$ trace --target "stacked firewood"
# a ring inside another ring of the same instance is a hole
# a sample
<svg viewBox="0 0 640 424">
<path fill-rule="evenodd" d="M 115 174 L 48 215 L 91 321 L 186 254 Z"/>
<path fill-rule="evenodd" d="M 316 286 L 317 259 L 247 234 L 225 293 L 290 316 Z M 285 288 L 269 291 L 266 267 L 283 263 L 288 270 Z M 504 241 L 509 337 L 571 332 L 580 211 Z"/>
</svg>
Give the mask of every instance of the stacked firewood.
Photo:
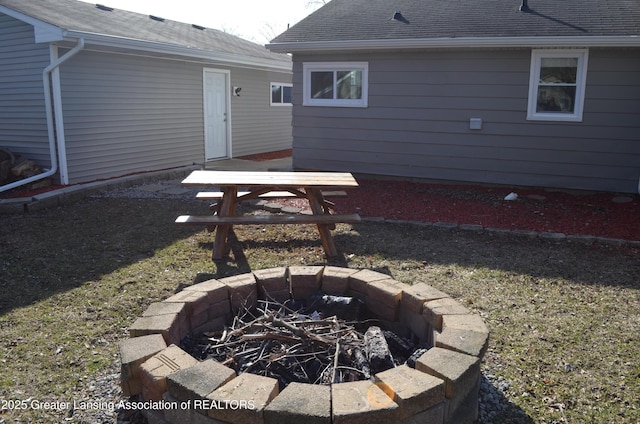
<svg viewBox="0 0 640 424">
<path fill-rule="evenodd" d="M 349 321 L 328 313 L 340 309 L 348 315 L 360 315 L 365 306 L 356 299 L 338 296 L 319 295 L 305 308 L 295 308 L 295 304 L 288 302 L 284 304 L 274 301 L 258 301 L 258 308 L 251 310 L 244 308 L 235 316 L 232 323 L 220 331 L 193 336 L 183 341 L 183 347 L 193 355 L 201 360 L 212 358 L 235 370 L 237 374 L 248 372 L 278 379 L 281 387 L 286 387 L 291 381 L 315 384 L 327 384 L 368 379 L 374 374 L 405 362 L 419 347 L 381 328 L 375 320 L 367 319 Z"/>
<path fill-rule="evenodd" d="M 35 176 L 43 172 L 43 169 L 33 161 L 21 156 L 15 156 L 13 153 L 6 149 L 0 148 L 0 185 L 8 184 L 12 182 Z M 50 184 L 50 180 L 47 180 L 44 186 L 42 182 L 38 183 L 40 187 L 43 187 Z"/>
</svg>

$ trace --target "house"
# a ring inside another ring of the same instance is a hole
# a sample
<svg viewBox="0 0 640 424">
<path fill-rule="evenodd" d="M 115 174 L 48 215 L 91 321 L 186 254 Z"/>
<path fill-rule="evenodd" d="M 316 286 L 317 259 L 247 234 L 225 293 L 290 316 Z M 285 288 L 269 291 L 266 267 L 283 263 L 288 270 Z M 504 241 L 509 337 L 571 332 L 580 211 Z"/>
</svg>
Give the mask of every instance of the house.
<svg viewBox="0 0 640 424">
<path fill-rule="evenodd" d="M 289 98 L 291 83 L 291 60 L 288 55 L 270 52 L 265 47 L 213 29 L 72 0 L 0 0 L 0 147 L 29 158 L 48 170 L 61 184 L 72 184 L 140 172 L 200 164 L 210 160 L 248 155 L 291 148 L 291 110 Z"/>
<path fill-rule="evenodd" d="M 471 0 L 333 0 L 270 42 L 267 49 L 293 55 L 293 167 L 432 179 L 625 192 L 636 192 L 640 175 L 640 8 L 635 0 Z"/>
</svg>

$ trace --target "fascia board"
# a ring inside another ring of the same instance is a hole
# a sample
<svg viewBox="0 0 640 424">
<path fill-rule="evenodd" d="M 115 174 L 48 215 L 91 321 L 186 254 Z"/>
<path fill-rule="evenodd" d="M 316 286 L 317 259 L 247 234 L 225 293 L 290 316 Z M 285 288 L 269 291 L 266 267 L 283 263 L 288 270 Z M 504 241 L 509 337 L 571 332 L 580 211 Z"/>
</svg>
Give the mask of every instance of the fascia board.
<svg viewBox="0 0 640 424">
<path fill-rule="evenodd" d="M 272 43 L 265 46 L 272 51 L 284 53 L 334 51 L 361 50 L 381 50 L 404 49 L 437 48 L 471 48 L 546 47 L 640 47 L 640 35 L 631 35 L 627 36 L 587 36 L 565 37 L 471 37 L 449 38 L 405 39 L 361 40 L 335 41 L 303 42 Z"/>
<path fill-rule="evenodd" d="M 65 39 L 70 39 L 84 38 L 86 43 L 100 46 L 107 47 L 160 54 L 172 55 L 217 62 L 241 66 L 246 66 L 279 70 L 291 71 L 292 67 L 292 62 L 288 61 L 280 61 L 272 59 L 233 54 L 229 53 L 191 48 L 122 37 L 109 36 L 102 34 L 90 33 L 70 30 L 65 32 Z"/>
<path fill-rule="evenodd" d="M 57 26 L 47 23 L 4 6 L 0 6 L 0 13 L 1 13 L 28 24 L 34 26 L 34 35 L 36 43 L 46 43 L 55 41 L 59 41 L 63 39 L 63 30 Z"/>
</svg>

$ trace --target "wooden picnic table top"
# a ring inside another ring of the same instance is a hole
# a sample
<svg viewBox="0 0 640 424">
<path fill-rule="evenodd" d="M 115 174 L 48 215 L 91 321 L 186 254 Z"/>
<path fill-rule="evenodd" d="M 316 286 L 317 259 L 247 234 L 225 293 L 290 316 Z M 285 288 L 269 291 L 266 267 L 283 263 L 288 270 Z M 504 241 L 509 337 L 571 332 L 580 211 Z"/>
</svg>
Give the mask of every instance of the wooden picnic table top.
<svg viewBox="0 0 640 424">
<path fill-rule="evenodd" d="M 351 173 L 333 172 L 278 172 L 268 171 L 264 172 L 250 171 L 227 171 L 197 170 L 192 172 L 189 176 L 182 181 L 182 185 L 187 186 L 226 186 L 247 187 L 254 186 L 287 187 L 340 188 L 356 187 L 359 185 Z"/>
</svg>

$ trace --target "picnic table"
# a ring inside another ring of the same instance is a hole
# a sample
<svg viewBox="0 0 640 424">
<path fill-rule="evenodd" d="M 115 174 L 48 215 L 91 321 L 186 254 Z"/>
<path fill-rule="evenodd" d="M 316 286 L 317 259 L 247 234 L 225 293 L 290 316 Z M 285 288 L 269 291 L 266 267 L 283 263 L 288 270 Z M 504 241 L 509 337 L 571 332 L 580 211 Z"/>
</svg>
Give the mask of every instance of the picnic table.
<svg viewBox="0 0 640 424">
<path fill-rule="evenodd" d="M 182 185 L 211 188 L 218 188 L 222 191 L 210 191 L 197 193 L 196 198 L 204 200 L 217 200 L 216 204 L 212 206 L 213 214 L 204 216 L 182 215 L 175 220 L 177 224 L 215 226 L 215 236 L 213 250 L 213 259 L 221 259 L 228 253 L 227 240 L 230 231 L 234 225 L 251 224 L 316 224 L 319 232 L 323 248 L 327 257 L 334 257 L 338 255 L 331 232 L 337 222 L 360 222 L 359 214 L 330 214 L 331 203 L 326 197 L 347 195 L 341 190 L 358 187 L 358 183 L 350 173 L 327 172 L 284 172 L 222 171 L 196 170 L 182 181 Z M 236 206 L 242 202 L 255 199 L 284 198 L 290 197 L 307 199 L 312 214 L 278 215 L 236 215 Z"/>
</svg>

